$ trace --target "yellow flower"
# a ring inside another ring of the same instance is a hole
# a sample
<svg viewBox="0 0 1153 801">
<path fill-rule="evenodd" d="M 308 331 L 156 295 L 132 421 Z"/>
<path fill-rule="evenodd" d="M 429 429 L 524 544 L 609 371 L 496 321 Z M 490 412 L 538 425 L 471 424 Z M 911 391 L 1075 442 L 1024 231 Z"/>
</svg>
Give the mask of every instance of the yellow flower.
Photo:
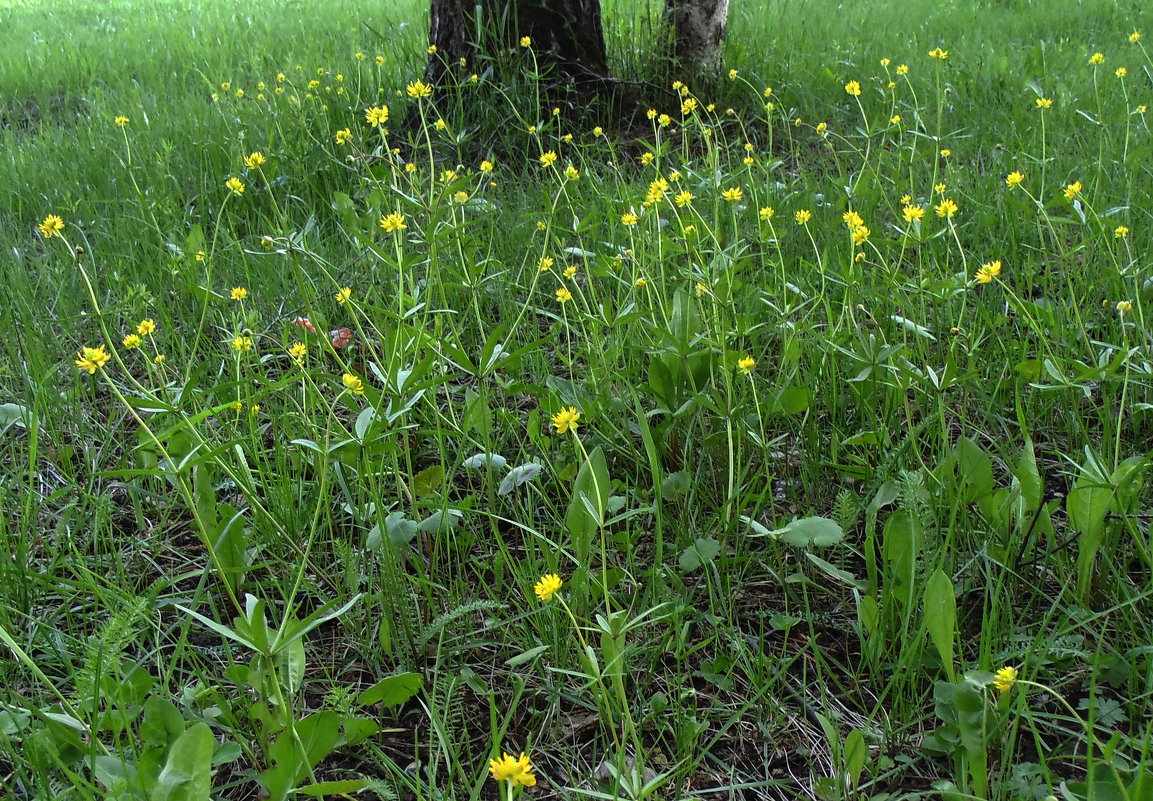
<svg viewBox="0 0 1153 801">
<path fill-rule="evenodd" d="M 432 93 L 431 87 L 419 80 L 406 85 L 406 92 L 408 97 L 416 99 L 430 97 Z"/>
<path fill-rule="evenodd" d="M 435 55 L 438 51 L 437 45 L 430 45 L 427 49 L 427 53 L 430 55 Z"/>
<path fill-rule="evenodd" d="M 574 266 L 569 266 L 564 270 L 562 274 L 567 279 L 571 279 L 576 276 L 577 272 L 577 268 Z"/>
<path fill-rule="evenodd" d="M 563 408 L 551 417 L 551 421 L 557 433 L 562 435 L 571 431 L 575 432 L 578 428 L 581 415 L 574 407 Z"/>
<path fill-rule="evenodd" d="M 1024 174 L 1018 171 L 1013 171 L 1006 176 L 1005 183 L 1009 188 L 1013 188 L 1021 184 L 1025 178 Z"/>
<path fill-rule="evenodd" d="M 691 203 L 693 197 L 692 193 L 687 190 L 683 190 L 674 196 L 674 201 L 678 207 L 683 207 Z"/>
<path fill-rule="evenodd" d="M 1080 181 L 1076 181 L 1064 187 L 1063 194 L 1067 200 L 1072 200 L 1078 196 L 1082 191 L 1083 187 Z"/>
<path fill-rule="evenodd" d="M 352 292 L 351 288 L 346 286 L 342 288 L 335 293 L 335 298 L 339 304 L 344 304 L 351 298 Z"/>
<path fill-rule="evenodd" d="M 945 192 L 946 188 L 946 183 L 938 183 L 934 185 L 934 192 L 940 194 Z"/>
<path fill-rule="evenodd" d="M 451 169 L 445 169 L 440 173 L 439 180 L 443 183 L 450 183 L 456 179 L 458 175 L 456 171 Z"/>
<path fill-rule="evenodd" d="M 688 98 L 681 104 L 681 110 L 682 116 L 689 116 L 695 111 L 699 104 L 696 98 Z"/>
<path fill-rule="evenodd" d="M 647 281 L 642 277 L 636 279 L 635 286 L 639 288 L 643 288 L 647 285 Z"/>
<path fill-rule="evenodd" d="M 386 104 L 381 106 L 375 106 L 367 108 L 365 112 L 365 118 L 368 123 L 372 125 L 383 125 L 387 123 L 389 119 L 389 109 Z"/>
<path fill-rule="evenodd" d="M 734 202 L 743 199 L 743 190 L 739 187 L 730 187 L 722 192 L 723 199 Z"/>
<path fill-rule="evenodd" d="M 949 55 L 949 51 L 943 49 L 939 48 L 935 48 L 929 52 L 930 57 L 939 60 L 943 60 L 947 59 Z"/>
<path fill-rule="evenodd" d="M 824 136 L 827 131 L 827 127 L 828 127 L 826 122 L 820 122 L 816 127 L 816 133 L 820 136 Z"/>
<path fill-rule="evenodd" d="M 637 215 L 630 212 L 622 215 L 620 219 L 622 224 L 626 226 L 636 226 L 639 220 Z"/>
<path fill-rule="evenodd" d="M 646 115 L 649 120 L 655 119 L 659 115 L 656 109 L 651 108 L 647 110 Z"/>
<path fill-rule="evenodd" d="M 381 228 L 390 233 L 394 233 L 407 228 L 404 215 L 397 211 L 382 217 L 379 224 Z"/>
<path fill-rule="evenodd" d="M 74 362 L 78 368 L 91 374 L 94 374 L 96 370 L 102 368 L 106 364 L 110 357 L 105 351 L 105 345 L 102 344 L 95 348 L 84 347 L 82 350 L 77 352 L 77 358 Z"/>
<path fill-rule="evenodd" d="M 361 395 L 365 392 L 363 382 L 358 376 L 345 372 L 342 376 L 342 383 L 346 390 L 356 395 Z"/>
<path fill-rule="evenodd" d="M 541 164 L 547 167 L 553 165 L 556 161 L 558 157 L 554 151 L 550 150 L 540 155 L 539 160 Z"/>
<path fill-rule="evenodd" d="M 1135 31 L 1129 35 L 1128 40 L 1131 43 L 1136 43 L 1140 40 L 1141 36 L 1140 32 Z"/>
<path fill-rule="evenodd" d="M 795 213 L 794 217 L 797 224 L 803 225 L 809 222 L 812 217 L 811 212 L 807 210 L 800 210 Z"/>
<path fill-rule="evenodd" d="M 1116 305 L 1116 309 L 1119 314 L 1123 315 L 1131 311 L 1133 307 L 1132 302 L 1125 300 L 1119 301 Z"/>
<path fill-rule="evenodd" d="M 138 324 L 136 328 L 137 333 L 142 336 L 146 336 L 152 334 L 156 329 L 156 325 L 153 319 L 145 319 Z"/>
<path fill-rule="evenodd" d="M 994 278 L 1000 275 L 1002 267 L 1002 263 L 999 260 L 984 264 L 977 270 L 975 277 L 977 282 L 983 284 L 992 282 Z"/>
<path fill-rule="evenodd" d="M 459 204 L 463 204 L 467 202 L 469 198 L 469 194 L 465 191 L 462 190 L 454 192 L 453 197 L 453 202 Z"/>
<path fill-rule="evenodd" d="M 887 57 L 885 57 L 880 60 L 881 67 L 887 67 L 891 62 L 891 60 Z"/>
<path fill-rule="evenodd" d="M 480 165 L 479 168 L 482 173 L 491 173 L 494 168 L 494 163 L 488 160 L 483 160 Z"/>
<path fill-rule="evenodd" d="M 1138 105 L 1136 109 L 1138 113 L 1142 114 L 1146 113 L 1148 109 L 1147 105 L 1141 104 L 1143 105 Z"/>
<path fill-rule="evenodd" d="M 531 46 L 531 37 L 527 36 L 523 36 L 520 40 L 520 46 L 523 48 L 527 48 Z"/>
<path fill-rule="evenodd" d="M 385 62 L 384 57 L 380 55 L 376 55 L 374 59 L 377 66 L 382 66 Z"/>
<path fill-rule="evenodd" d="M 1012 689 L 1017 680 L 1018 672 L 1016 668 L 1009 666 L 1005 666 L 997 671 L 992 685 L 1001 693 L 1005 693 Z"/>
<path fill-rule="evenodd" d="M 864 222 L 860 215 L 854 211 L 849 211 L 842 215 L 842 218 L 847 227 L 850 231 L 862 226 Z"/>
<path fill-rule="evenodd" d="M 573 296 L 571 292 L 566 287 L 561 287 L 556 290 L 556 297 L 557 301 L 563 304 L 571 300 Z"/>
<path fill-rule="evenodd" d="M 761 208 L 758 213 L 761 220 L 767 221 L 772 218 L 775 214 L 775 210 L 772 206 L 767 206 Z"/>
<path fill-rule="evenodd" d="M 1092 65 L 1099 65 L 1105 63 L 1105 58 L 1103 54 L 1099 52 L 1095 52 L 1089 59 L 1089 63 Z"/>
<path fill-rule="evenodd" d="M 738 70 L 734 69 L 730 69 L 728 73 L 729 80 L 735 80 L 738 74 Z"/>
<path fill-rule="evenodd" d="M 120 127 L 126 126 L 129 122 L 129 118 L 125 116 L 117 116 L 114 120 L 115 124 Z"/>
<path fill-rule="evenodd" d="M 1115 227 L 1114 233 L 1114 237 L 1119 239 L 1123 239 L 1127 237 L 1130 231 L 1129 228 L 1123 225 Z"/>
<path fill-rule="evenodd" d="M 551 269 L 555 262 L 552 257 L 544 256 L 538 262 L 538 272 L 545 272 Z"/>
<path fill-rule="evenodd" d="M 276 80 L 279 82 L 284 82 L 286 79 L 286 75 L 282 72 L 278 72 L 276 76 Z"/>
<path fill-rule="evenodd" d="M 661 114 L 658 118 L 658 124 L 662 127 L 666 127 L 671 124 L 672 120 L 668 114 Z"/>
<path fill-rule="evenodd" d="M 647 194 L 647 200 L 650 204 L 659 202 L 670 189 L 669 183 L 664 177 L 659 177 L 650 183 Z"/>
<path fill-rule="evenodd" d="M 235 287 L 231 289 L 230 296 L 231 300 L 241 301 L 245 300 L 249 294 L 245 287 Z"/>
<path fill-rule="evenodd" d="M 644 152 L 640 158 L 641 163 L 645 165 L 652 164 L 655 159 L 654 153 L 650 152 Z"/>
<path fill-rule="evenodd" d="M 747 375 L 751 374 L 756 364 L 755 358 L 747 355 L 738 361 L 737 365 L 742 374 Z"/>
<path fill-rule="evenodd" d="M 943 158 L 947 158 L 951 156 L 951 150 L 946 148 L 939 150 L 940 154 Z"/>
<path fill-rule="evenodd" d="M 896 71 L 898 75 L 905 75 L 909 73 L 909 68 L 906 64 L 902 64 L 897 67 Z"/>
<path fill-rule="evenodd" d="M 46 240 L 55 236 L 59 236 L 64 227 L 64 221 L 58 215 L 49 214 L 45 218 L 38 226 L 39 231 Z"/>
<path fill-rule="evenodd" d="M 578 170 L 574 166 L 570 164 L 566 168 L 564 173 L 567 180 L 571 181 L 575 181 L 579 179 L 580 175 Z"/>
<path fill-rule="evenodd" d="M 937 216 L 948 219 L 953 217 L 959 208 L 955 202 L 950 199 L 945 199 L 934 208 Z"/>
<path fill-rule="evenodd" d="M 267 161 L 261 152 L 253 152 L 244 159 L 245 166 L 249 169 L 257 169 Z"/>
<path fill-rule="evenodd" d="M 158 354 L 153 358 L 153 363 L 157 365 L 161 365 L 165 361 L 166 357 L 164 354 Z"/>
<path fill-rule="evenodd" d="M 534 586 L 534 591 L 537 598 L 546 603 L 551 601 L 556 592 L 559 591 L 563 584 L 562 579 L 556 574 L 545 574 Z"/>
<path fill-rule="evenodd" d="M 338 145 L 344 145 L 351 141 L 352 137 L 351 129 L 347 128 L 336 131 L 335 140 Z"/>
<path fill-rule="evenodd" d="M 233 176 L 226 182 L 226 186 L 234 195 L 239 196 L 243 194 L 245 190 L 245 184 L 237 177 Z"/>
<path fill-rule="evenodd" d="M 298 341 L 293 343 L 288 349 L 288 352 L 298 366 L 302 365 L 304 360 L 307 355 L 307 344 Z"/>
<path fill-rule="evenodd" d="M 847 94 L 854 96 L 859 96 L 861 93 L 861 88 L 859 82 L 855 80 L 846 83 L 844 87 Z"/>
<path fill-rule="evenodd" d="M 533 772 L 534 768 L 526 755 L 522 752 L 517 759 L 504 752 L 501 758 L 490 760 L 490 774 L 495 781 L 505 781 L 514 786 L 519 785 L 527 787 L 535 786 L 536 778 Z"/>
<path fill-rule="evenodd" d="M 866 226 L 862 225 L 853 229 L 852 234 L 852 238 L 855 245 L 860 245 L 867 241 L 871 233 L 870 229 Z"/>
<path fill-rule="evenodd" d="M 242 335 L 238 335 L 230 341 L 230 345 L 236 352 L 246 352 L 251 351 L 253 344 L 251 337 Z"/>
<path fill-rule="evenodd" d="M 418 169 L 416 164 L 411 162 L 407 162 L 404 167 L 406 173 L 415 173 Z"/>
<path fill-rule="evenodd" d="M 1122 66 L 1117 68 L 1115 72 L 1116 77 L 1121 78 L 1127 76 L 1127 68 Z"/>
<path fill-rule="evenodd" d="M 773 87 L 770 86 L 765 88 L 762 93 L 763 97 L 767 98 L 771 96 L 773 92 Z"/>
<path fill-rule="evenodd" d="M 434 127 L 439 131 L 443 131 L 447 129 L 447 123 L 442 119 L 437 119 L 434 124 Z"/>
<path fill-rule="evenodd" d="M 602 126 L 595 126 L 592 132 L 593 136 L 598 138 L 602 136 L 604 132 Z"/>
<path fill-rule="evenodd" d="M 130 349 L 138 348 L 142 343 L 142 338 L 138 335 L 134 333 L 131 333 L 123 338 L 122 343 L 125 348 Z"/>
<path fill-rule="evenodd" d="M 902 118 L 900 114 L 894 114 L 890 119 L 890 124 L 896 125 L 900 123 Z"/>
</svg>

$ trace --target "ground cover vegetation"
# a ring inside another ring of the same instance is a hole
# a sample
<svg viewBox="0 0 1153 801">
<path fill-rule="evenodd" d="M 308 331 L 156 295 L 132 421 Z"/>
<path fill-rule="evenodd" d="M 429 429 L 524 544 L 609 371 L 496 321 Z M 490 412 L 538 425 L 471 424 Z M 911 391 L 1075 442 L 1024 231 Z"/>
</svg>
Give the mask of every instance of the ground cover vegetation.
<svg viewBox="0 0 1153 801">
<path fill-rule="evenodd" d="M 1149 511 L 1151 231 L 1151 16 L 1140 3 L 1080 2 L 734 3 L 725 70 L 712 81 L 686 81 L 652 60 L 660 29 L 644 4 L 605 5 L 613 66 L 641 102 L 621 123 L 537 82 L 533 41 L 489 61 L 455 66 L 440 93 L 419 82 L 427 55 L 420 5 L 209 1 L 165 4 L 0 2 L 0 325 L 0 642 L 0 783 L 5 798 L 232 799 L 265 797 L 693 799 L 1147 799 L 1153 796 L 1153 653 Z"/>
</svg>

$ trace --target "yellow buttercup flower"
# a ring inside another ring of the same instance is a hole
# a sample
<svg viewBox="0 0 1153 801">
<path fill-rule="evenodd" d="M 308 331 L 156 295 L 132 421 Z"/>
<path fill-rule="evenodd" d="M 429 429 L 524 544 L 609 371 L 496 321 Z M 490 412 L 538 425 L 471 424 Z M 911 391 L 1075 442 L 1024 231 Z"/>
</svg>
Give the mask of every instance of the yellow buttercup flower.
<svg viewBox="0 0 1153 801">
<path fill-rule="evenodd" d="M 1099 52 L 1095 52 L 1089 59 L 1089 63 L 1092 65 L 1100 65 L 1105 62 L 1105 58 L 1103 54 Z"/>
<path fill-rule="evenodd" d="M 1002 267 L 1002 263 L 999 260 L 984 264 L 977 270 L 975 277 L 977 282 L 983 284 L 992 282 L 994 278 L 1000 275 Z"/>
<path fill-rule="evenodd" d="M 728 201 L 734 202 L 743 199 L 743 190 L 739 187 L 730 187 L 722 192 L 722 198 Z"/>
<path fill-rule="evenodd" d="M 992 685 L 1001 693 L 1005 693 L 1012 689 L 1017 680 L 1018 672 L 1016 668 L 1009 666 L 1005 666 L 997 671 Z"/>
<path fill-rule="evenodd" d="M 551 269 L 555 262 L 552 257 L 544 256 L 538 262 L 538 272 L 545 272 Z"/>
<path fill-rule="evenodd" d="M 122 343 L 126 349 L 133 349 L 137 348 L 141 345 L 143 340 L 138 334 L 130 333 L 123 338 Z"/>
<path fill-rule="evenodd" d="M 923 217 L 925 213 L 925 209 L 921 206 L 905 205 L 903 208 L 903 217 L 907 223 L 912 223 L 919 222 Z"/>
<path fill-rule="evenodd" d="M 581 415 L 574 407 L 563 408 L 551 417 L 551 421 L 557 433 L 562 435 L 571 431 L 575 432 L 578 428 Z"/>
<path fill-rule="evenodd" d="M 490 760 L 490 773 L 492 778 L 497 781 L 504 781 L 513 786 L 521 786 L 530 787 L 536 785 L 536 778 L 533 772 L 534 768 L 526 755 L 522 752 L 517 759 L 504 752 L 501 758 Z"/>
<path fill-rule="evenodd" d="M 956 203 L 950 199 L 945 199 L 934 208 L 937 216 L 948 219 L 952 218 L 959 209 Z"/>
<path fill-rule="evenodd" d="M 1024 174 L 1018 171 L 1013 171 L 1006 176 L 1005 183 L 1010 188 L 1016 187 L 1022 183 L 1025 177 Z"/>
<path fill-rule="evenodd" d="M 239 196 L 243 194 L 245 190 L 245 185 L 238 177 L 232 176 L 226 183 L 226 187 L 231 191 L 233 195 Z"/>
<path fill-rule="evenodd" d="M 896 69 L 897 75 L 906 75 L 909 71 L 909 67 L 905 64 L 900 64 Z"/>
<path fill-rule="evenodd" d="M 577 274 L 578 270 L 575 266 L 569 266 L 564 270 L 562 274 L 566 279 L 570 279 L 574 278 Z"/>
<path fill-rule="evenodd" d="M 562 579 L 556 574 L 545 574 L 534 586 L 534 591 L 537 598 L 544 602 L 551 601 L 556 592 L 559 591 L 563 584 Z"/>
<path fill-rule="evenodd" d="M 1080 194 L 1083 188 L 1081 181 L 1076 181 L 1069 184 L 1064 188 L 1063 193 L 1067 200 L 1073 200 Z"/>
<path fill-rule="evenodd" d="M 747 355 L 737 362 L 737 365 L 742 374 L 746 375 L 750 375 L 755 367 L 756 363 L 755 359 L 752 357 Z"/>
<path fill-rule="evenodd" d="M 761 220 L 767 221 L 771 219 L 775 214 L 775 210 L 772 206 L 767 206 L 761 208 L 758 213 Z"/>
<path fill-rule="evenodd" d="M 633 213 L 625 213 L 620 217 L 621 223 L 627 226 L 634 226 L 638 224 L 639 219 L 637 215 Z"/>
<path fill-rule="evenodd" d="M 343 145 L 349 143 L 352 139 L 352 134 L 351 129 L 347 128 L 336 131 L 335 140 L 338 145 Z"/>
<path fill-rule="evenodd" d="M 938 47 L 928 52 L 931 57 L 938 60 L 943 60 L 947 59 L 949 55 L 949 51 L 943 49 Z"/>
<path fill-rule="evenodd" d="M 346 286 L 342 288 L 335 293 L 335 298 L 339 304 L 344 304 L 351 298 L 352 292 L 351 288 Z"/>
<path fill-rule="evenodd" d="M 365 112 L 365 118 L 368 123 L 372 125 L 383 125 L 387 123 L 389 119 L 389 109 L 387 105 L 368 107 Z"/>
<path fill-rule="evenodd" d="M 1127 300 L 1117 302 L 1116 309 L 1119 314 L 1123 315 L 1131 311 L 1133 307 L 1133 303 Z"/>
<path fill-rule="evenodd" d="M 794 215 L 795 220 L 797 224 L 802 225 L 806 224 L 811 220 L 812 216 L 810 211 L 802 209 L 796 212 Z"/>
<path fill-rule="evenodd" d="M 129 118 L 125 116 L 117 116 L 114 120 L 115 124 L 120 127 L 126 126 L 129 122 Z"/>
<path fill-rule="evenodd" d="M 136 330 L 139 335 L 144 336 L 152 334 L 156 329 L 156 325 L 153 319 L 145 319 L 136 326 Z"/>
<path fill-rule="evenodd" d="M 47 239 L 60 235 L 65 225 L 61 217 L 49 213 L 45 218 L 37 227 L 43 237 Z"/>
<path fill-rule="evenodd" d="M 261 152 L 253 152 L 244 159 L 245 166 L 249 169 L 257 169 L 267 161 Z"/>
<path fill-rule="evenodd" d="M 558 156 L 554 151 L 551 150 L 543 153 L 539 156 L 539 162 L 546 167 L 554 164 L 557 160 Z"/>
<path fill-rule="evenodd" d="M 307 355 L 307 344 L 298 341 L 293 343 L 288 349 L 288 352 L 298 366 L 303 365 L 304 360 Z"/>
<path fill-rule="evenodd" d="M 1123 225 L 1115 227 L 1114 233 L 1114 237 L 1119 239 L 1123 239 L 1127 237 L 1130 231 L 1129 228 Z"/>
<path fill-rule="evenodd" d="M 248 352 L 252 350 L 253 344 L 252 338 L 244 335 L 238 335 L 229 342 L 232 349 L 238 352 Z"/>
<path fill-rule="evenodd" d="M 230 295 L 231 300 L 242 301 L 246 299 L 248 295 L 248 292 L 246 288 L 241 286 L 232 288 Z"/>
<path fill-rule="evenodd" d="M 404 215 L 398 211 L 382 216 L 379 224 L 381 228 L 390 233 L 394 233 L 407 228 Z"/>
<path fill-rule="evenodd" d="M 574 166 L 570 164 L 566 168 L 564 173 L 567 180 L 571 181 L 575 181 L 579 179 L 580 175 L 578 170 Z"/>
<path fill-rule="evenodd" d="M 1141 38 L 1141 33 L 1136 31 L 1135 31 L 1129 35 L 1128 40 L 1131 43 L 1137 43 Z"/>
<path fill-rule="evenodd" d="M 687 190 L 683 190 L 674 196 L 674 201 L 678 207 L 683 207 L 691 203 L 693 197 L 692 193 Z"/>
<path fill-rule="evenodd" d="M 1125 77 L 1128 73 L 1127 68 L 1122 66 L 1117 68 L 1115 72 L 1116 77 L 1121 78 Z"/>
<path fill-rule="evenodd" d="M 850 231 L 864 225 L 864 221 L 857 212 L 851 210 L 842 215 L 842 218 L 847 227 Z"/>
<path fill-rule="evenodd" d="M 527 36 L 523 36 L 520 40 L 520 45 L 522 48 L 526 48 L 530 47 L 532 42 L 531 37 Z"/>
<path fill-rule="evenodd" d="M 859 96 L 861 93 L 861 87 L 858 81 L 854 80 L 845 84 L 844 88 L 847 94 L 854 96 Z"/>
<path fill-rule="evenodd" d="M 97 369 L 102 369 L 111 357 L 105 350 L 105 345 L 101 344 L 95 348 L 85 347 L 80 351 L 77 352 L 77 358 L 74 362 L 78 368 L 91 374 L 95 373 Z"/>
<path fill-rule="evenodd" d="M 353 394 L 362 395 L 365 391 L 362 379 L 348 372 L 342 374 L 342 382 L 345 389 Z"/>
<path fill-rule="evenodd" d="M 557 289 L 555 294 L 557 301 L 563 304 L 571 300 L 573 296 L 570 290 L 564 287 L 561 287 Z"/>
<path fill-rule="evenodd" d="M 416 99 L 430 97 L 432 93 L 431 87 L 422 81 L 418 80 L 407 85 L 406 90 L 408 97 Z"/>
</svg>

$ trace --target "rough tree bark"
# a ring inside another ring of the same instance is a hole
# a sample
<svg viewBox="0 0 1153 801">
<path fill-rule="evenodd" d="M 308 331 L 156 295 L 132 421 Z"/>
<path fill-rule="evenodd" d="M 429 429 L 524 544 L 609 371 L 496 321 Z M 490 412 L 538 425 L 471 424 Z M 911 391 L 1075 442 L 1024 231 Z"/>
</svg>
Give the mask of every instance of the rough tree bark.
<svg viewBox="0 0 1153 801">
<path fill-rule="evenodd" d="M 440 83 L 447 69 L 464 57 L 471 64 L 479 53 L 492 54 L 518 46 L 522 36 L 530 36 L 539 60 L 556 66 L 560 74 L 581 83 L 602 80 L 607 77 L 608 69 L 601 13 L 600 0 L 431 0 L 429 42 L 437 48 L 430 56 L 425 79 L 435 85 Z"/>
<path fill-rule="evenodd" d="M 719 69 L 721 65 L 721 45 L 726 34 L 729 0 L 665 0 L 665 19 L 669 29 L 670 52 L 673 63 L 690 75 Z"/>
</svg>

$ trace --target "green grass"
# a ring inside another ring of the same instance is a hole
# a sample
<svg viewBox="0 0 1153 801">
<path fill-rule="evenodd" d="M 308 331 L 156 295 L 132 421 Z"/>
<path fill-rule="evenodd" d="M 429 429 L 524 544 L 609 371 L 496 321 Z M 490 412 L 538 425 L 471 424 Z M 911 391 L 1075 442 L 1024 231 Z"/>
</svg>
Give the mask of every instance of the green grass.
<svg viewBox="0 0 1153 801">
<path fill-rule="evenodd" d="M 0 1 L 0 326 L 0 642 L 0 787 L 11 798 L 242 798 L 259 793 L 454 800 L 504 797 L 488 766 L 504 752 L 533 759 L 541 798 L 1069 799 L 1142 801 L 1153 794 L 1153 545 L 1149 536 L 1151 220 L 1153 60 L 1133 30 L 1153 35 L 1153 17 L 1137 2 L 966 2 L 734 4 L 725 73 L 680 97 L 659 62 L 655 4 L 606 3 L 612 63 L 640 104 L 619 127 L 570 96 L 538 96 L 527 49 L 495 65 L 522 78 L 497 86 L 484 63 L 435 103 L 406 95 L 425 59 L 423 6 L 212 1 L 164 5 Z M 82 372 L 76 357 L 103 343 L 111 359 Z M 389 104 L 388 133 L 365 123 L 365 108 Z M 533 587 L 550 573 L 565 583 L 548 602 Z M 60 238 L 36 231 L 50 213 L 64 219 Z M 994 674 L 1017 668 L 1017 683 L 1001 693 Z M 397 212 L 407 228 L 385 231 L 380 220 Z M 123 343 L 147 319 L 138 348 Z"/>
</svg>

